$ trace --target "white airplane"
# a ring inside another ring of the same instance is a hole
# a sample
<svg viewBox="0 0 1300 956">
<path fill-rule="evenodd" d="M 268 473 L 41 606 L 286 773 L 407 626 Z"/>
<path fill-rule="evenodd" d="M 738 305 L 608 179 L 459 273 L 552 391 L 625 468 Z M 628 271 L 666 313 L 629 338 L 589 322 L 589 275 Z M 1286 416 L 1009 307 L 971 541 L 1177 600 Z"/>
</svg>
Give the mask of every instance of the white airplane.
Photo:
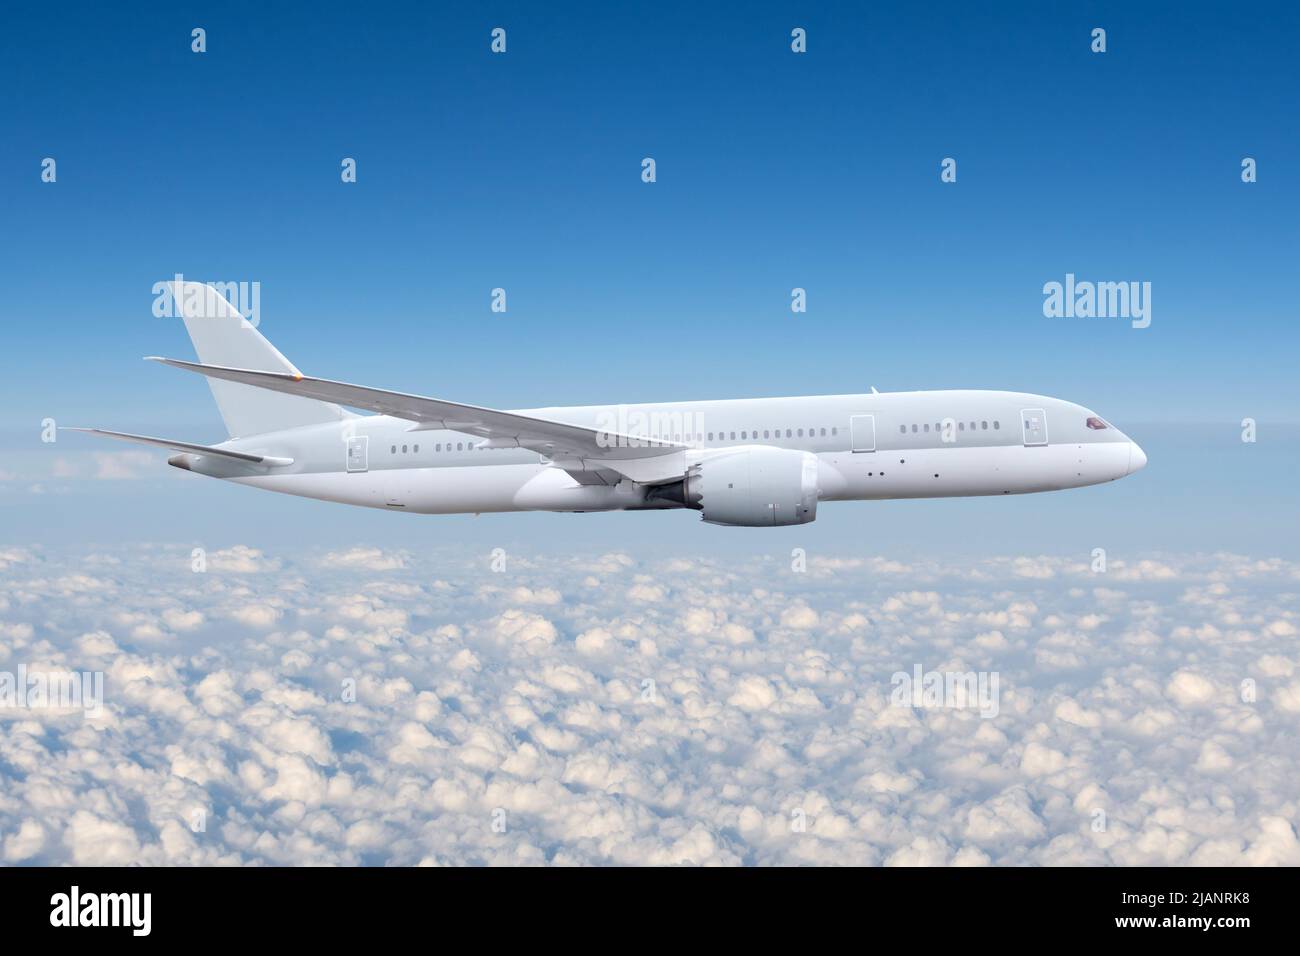
<svg viewBox="0 0 1300 956">
<path fill-rule="evenodd" d="M 693 508 L 712 524 L 753 527 L 811 523 L 822 501 L 1021 494 L 1078 487 L 1116 480 L 1144 468 L 1147 456 L 1132 439 L 1087 408 L 1057 399 L 1019 392 L 956 390 L 603 406 L 559 407 L 504 411 L 309 377 L 287 360 L 215 288 L 196 282 L 173 282 L 171 290 L 200 362 L 150 357 L 206 376 L 231 439 L 211 446 L 95 429 L 72 429 L 175 450 L 169 465 L 256 488 L 348 504 L 426 514 L 538 511 L 571 512 Z M 377 413 L 363 416 L 342 406 Z"/>
</svg>

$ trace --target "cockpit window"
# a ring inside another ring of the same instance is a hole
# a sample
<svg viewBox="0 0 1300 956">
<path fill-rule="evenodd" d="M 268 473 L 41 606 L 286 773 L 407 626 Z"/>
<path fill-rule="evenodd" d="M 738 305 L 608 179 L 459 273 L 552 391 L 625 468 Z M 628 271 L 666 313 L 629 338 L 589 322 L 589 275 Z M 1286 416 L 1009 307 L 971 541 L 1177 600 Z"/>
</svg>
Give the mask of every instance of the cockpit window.
<svg viewBox="0 0 1300 956">
<path fill-rule="evenodd" d="M 1089 429 L 1100 430 L 1108 428 L 1108 426 L 1104 421 L 1097 417 L 1087 417 L 1086 424 Z"/>
</svg>

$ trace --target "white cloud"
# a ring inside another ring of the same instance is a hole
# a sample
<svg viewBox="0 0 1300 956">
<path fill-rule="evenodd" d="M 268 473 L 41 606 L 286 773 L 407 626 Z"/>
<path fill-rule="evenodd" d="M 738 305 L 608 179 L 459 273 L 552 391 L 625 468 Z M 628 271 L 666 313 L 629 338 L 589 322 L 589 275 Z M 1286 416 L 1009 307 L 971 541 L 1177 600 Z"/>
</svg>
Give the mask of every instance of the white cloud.
<svg viewBox="0 0 1300 956">
<path fill-rule="evenodd" d="M 539 647 L 555 644 L 557 632 L 553 624 L 543 616 L 534 613 L 512 608 L 503 612 L 495 621 L 495 631 L 501 637 L 515 643 Z"/>
<path fill-rule="evenodd" d="M 70 817 L 64 835 L 64 841 L 71 854 L 72 861 L 79 866 L 124 866 L 135 862 L 139 857 L 141 850 L 136 834 L 126 823 L 104 818 L 85 810 L 77 810 Z"/>
<path fill-rule="evenodd" d="M 9 863 L 19 863 L 35 857 L 44 847 L 46 840 L 46 834 L 42 825 L 35 819 L 29 818 L 21 821 L 17 829 L 3 840 L 3 859 Z"/>
<path fill-rule="evenodd" d="M 406 559 L 402 554 L 384 551 L 376 547 L 354 547 L 348 550 L 328 552 L 319 562 L 321 567 L 335 569 L 353 569 L 371 571 L 383 571 L 400 569 L 406 567 Z"/>
<path fill-rule="evenodd" d="M 261 550 L 243 545 L 238 545 L 209 553 L 206 557 L 207 571 L 212 572 L 246 574 L 254 574 L 260 572 L 271 572 L 279 569 L 280 561 L 266 557 Z"/>
<path fill-rule="evenodd" d="M 820 620 L 818 613 L 805 605 L 797 605 L 783 611 L 781 615 L 781 622 L 782 626 L 798 630 L 809 630 L 817 626 Z"/>
<path fill-rule="evenodd" d="M 255 603 L 232 608 L 229 612 L 229 616 L 240 623 L 251 627 L 264 628 L 270 627 L 278 621 L 282 611 L 267 604 Z"/>
<path fill-rule="evenodd" d="M 36 711 L 0 720 L 0 860 L 44 864 L 544 863 L 989 865 L 994 864 L 1300 864 L 1295 822 L 1300 783 L 1292 773 L 1300 712 L 1300 670 L 1294 650 L 1297 565 L 1224 555 L 1148 557 L 1094 576 L 1086 562 L 1047 557 L 992 559 L 969 565 L 821 556 L 799 575 L 783 559 L 637 561 L 622 552 L 594 558 L 514 553 L 502 575 L 474 563 L 358 546 L 322 556 L 233 547 L 209 554 L 209 574 L 189 574 L 189 547 L 121 548 L 89 556 L 1 549 L 0 664 L 106 670 L 104 717 Z M 998 675 L 998 714 L 892 704 L 891 674 L 922 669 Z M 197 810 L 208 816 L 202 833 L 188 825 Z"/>
<path fill-rule="evenodd" d="M 1215 685 L 1210 679 L 1189 670 L 1182 670 L 1173 675 L 1166 687 L 1166 693 L 1175 701 L 1183 707 L 1198 707 L 1209 703 L 1215 697 Z"/>
</svg>

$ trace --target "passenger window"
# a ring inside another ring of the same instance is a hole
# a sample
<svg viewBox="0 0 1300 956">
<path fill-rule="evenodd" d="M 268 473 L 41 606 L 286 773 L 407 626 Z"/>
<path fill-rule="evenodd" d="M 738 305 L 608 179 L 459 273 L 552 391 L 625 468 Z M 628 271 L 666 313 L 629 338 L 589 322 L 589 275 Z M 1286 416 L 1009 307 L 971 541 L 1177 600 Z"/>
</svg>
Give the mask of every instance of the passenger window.
<svg viewBox="0 0 1300 956">
<path fill-rule="evenodd" d="M 396 445 L 392 445 L 391 448 L 390 453 L 395 454 L 396 452 Z"/>
<path fill-rule="evenodd" d="M 826 437 L 826 430 L 823 426 L 820 433 L 822 437 Z"/>
<path fill-rule="evenodd" d="M 988 428 L 988 422 L 984 420 L 981 424 L 983 430 L 987 430 Z"/>
<path fill-rule="evenodd" d="M 960 431 L 964 431 L 966 426 L 964 422 L 960 422 L 959 424 L 958 422 L 959 429 Z"/>
<path fill-rule="evenodd" d="M 786 431 L 786 437 L 789 438 L 793 436 L 793 432 L 792 429 L 787 428 Z"/>
<path fill-rule="evenodd" d="M 833 427 L 832 427 L 831 431 L 832 435 L 836 435 L 837 433 L 837 428 Z"/>
<path fill-rule="evenodd" d="M 911 427 L 911 432 L 914 434 L 918 432 L 918 427 L 916 424 L 912 424 Z"/>
<path fill-rule="evenodd" d="M 906 426 L 904 425 L 900 425 L 900 433 L 906 433 Z"/>
<path fill-rule="evenodd" d="M 926 422 L 923 427 L 923 431 L 926 433 L 930 433 L 930 425 Z"/>
<path fill-rule="evenodd" d="M 996 430 L 1000 429 L 1000 425 L 999 421 L 995 420 L 993 423 L 993 428 Z"/>
</svg>

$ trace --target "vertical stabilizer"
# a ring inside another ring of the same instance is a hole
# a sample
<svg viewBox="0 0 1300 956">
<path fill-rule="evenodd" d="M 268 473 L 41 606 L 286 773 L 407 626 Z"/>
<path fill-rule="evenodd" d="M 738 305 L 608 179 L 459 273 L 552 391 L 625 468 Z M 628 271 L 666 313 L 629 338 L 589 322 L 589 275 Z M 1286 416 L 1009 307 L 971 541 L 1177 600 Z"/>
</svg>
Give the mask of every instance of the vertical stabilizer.
<svg viewBox="0 0 1300 956">
<path fill-rule="evenodd" d="M 169 282 L 177 310 L 183 319 L 200 363 L 269 372 L 300 373 L 229 301 L 210 285 L 189 281 Z M 242 437 L 303 426 L 341 420 L 345 414 L 335 404 L 211 378 L 209 385 L 231 438 Z"/>
</svg>

